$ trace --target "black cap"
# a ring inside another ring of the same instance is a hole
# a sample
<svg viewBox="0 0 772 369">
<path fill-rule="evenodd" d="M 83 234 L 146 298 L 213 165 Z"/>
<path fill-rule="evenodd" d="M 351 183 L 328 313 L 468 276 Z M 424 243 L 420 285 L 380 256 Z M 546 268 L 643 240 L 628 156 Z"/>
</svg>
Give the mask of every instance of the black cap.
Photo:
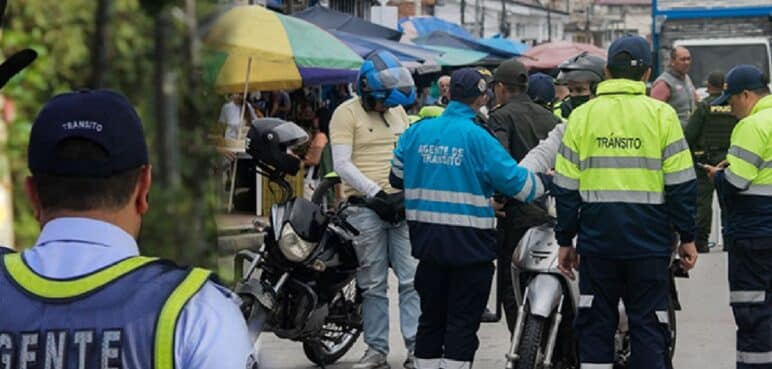
<svg viewBox="0 0 772 369">
<path fill-rule="evenodd" d="M 528 71 L 524 64 L 514 58 L 511 58 L 501 63 L 498 68 L 494 71 L 493 77 L 493 81 L 502 83 L 506 85 L 509 85 L 526 87 L 528 82 Z"/>
<path fill-rule="evenodd" d="M 753 90 L 768 86 L 768 80 L 764 75 L 762 71 L 755 66 L 751 65 L 739 65 L 732 68 L 727 74 L 725 78 L 724 91 L 721 96 L 711 102 L 711 105 L 724 105 L 730 96 L 741 93 L 745 90 Z"/>
<path fill-rule="evenodd" d="M 534 102 L 545 103 L 551 103 L 555 98 L 555 90 L 552 77 L 542 73 L 535 73 L 529 77 L 528 88 L 527 93 Z"/>
<path fill-rule="evenodd" d="M 123 95 L 109 90 L 84 90 L 55 96 L 46 104 L 35 119 L 31 131 L 28 149 L 28 166 L 33 175 L 45 174 L 78 177 L 108 177 L 114 174 L 148 164 L 148 152 L 141 121 L 133 107 Z M 75 137 L 82 138 L 96 143 L 107 152 L 107 160 L 77 160 L 57 157 L 57 144 L 66 139 Z"/>
<path fill-rule="evenodd" d="M 479 71 L 474 68 L 465 68 L 454 71 L 451 76 L 450 85 L 450 92 L 451 100 L 458 100 L 473 97 L 477 97 L 485 94 L 487 87 L 487 83 L 484 76 Z"/>
<path fill-rule="evenodd" d="M 607 66 L 614 66 L 625 67 L 630 66 L 634 67 L 639 66 L 648 67 L 652 66 L 652 54 L 651 49 L 647 40 L 639 36 L 631 35 L 627 35 L 613 41 L 608 50 L 607 61 Z M 630 54 L 630 58 L 619 58 L 622 53 Z"/>
<path fill-rule="evenodd" d="M 707 85 L 720 88 L 724 88 L 723 87 L 725 81 L 724 78 L 724 73 L 720 72 L 713 72 L 711 73 L 710 73 L 707 79 Z"/>
</svg>

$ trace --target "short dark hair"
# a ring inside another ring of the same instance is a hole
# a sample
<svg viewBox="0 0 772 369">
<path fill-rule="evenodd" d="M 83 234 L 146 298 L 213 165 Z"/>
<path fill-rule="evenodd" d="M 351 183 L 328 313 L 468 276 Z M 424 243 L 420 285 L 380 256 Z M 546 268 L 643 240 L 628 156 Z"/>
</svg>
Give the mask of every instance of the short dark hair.
<svg viewBox="0 0 772 369">
<path fill-rule="evenodd" d="M 113 210 L 120 209 L 128 203 L 135 189 L 140 173 L 141 167 L 137 167 L 104 178 L 65 176 L 47 174 L 33 175 L 33 179 L 42 208 L 48 210 L 68 210 L 77 211 L 100 210 Z M 57 156 L 64 159 L 81 160 L 107 160 L 108 153 L 99 145 L 89 140 L 78 137 L 70 137 L 58 143 L 56 148 Z"/>
<path fill-rule="evenodd" d="M 643 65 L 637 65 L 635 66 L 631 65 L 633 58 L 628 52 L 621 52 L 613 57 L 608 66 L 609 73 L 613 79 L 627 79 L 636 81 L 640 81 L 646 72 L 651 67 Z"/>
</svg>

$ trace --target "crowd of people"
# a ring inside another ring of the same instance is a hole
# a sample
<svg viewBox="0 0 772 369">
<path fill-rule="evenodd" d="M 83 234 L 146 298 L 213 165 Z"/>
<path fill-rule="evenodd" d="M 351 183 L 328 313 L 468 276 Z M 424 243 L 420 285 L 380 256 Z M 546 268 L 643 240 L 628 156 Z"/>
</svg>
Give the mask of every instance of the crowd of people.
<svg viewBox="0 0 772 369">
<path fill-rule="evenodd" d="M 403 363 L 406 369 L 471 369 L 479 343 L 477 335 L 494 277 L 494 259 L 508 265 L 512 248 L 525 229 L 549 216 L 540 200 L 546 193 L 556 198 L 556 233 L 560 271 L 580 284 L 575 326 L 580 368 L 613 368 L 618 303 L 622 299 L 629 319 L 632 369 L 670 368 L 667 304 L 670 257 L 676 247 L 682 268 L 691 269 L 708 243 L 710 198 L 715 187 L 722 207 L 724 245 L 728 252 L 730 302 L 737 327 L 737 368 L 772 368 L 772 101 L 768 77 L 754 65 L 739 65 L 708 77 L 709 96 L 700 101 L 688 76 L 690 56 L 684 47 L 672 50 L 670 68 L 647 90 L 654 61 L 647 40 L 629 35 L 612 42 L 606 59 L 581 53 L 560 66 L 556 82 L 548 75 L 531 74 L 517 59 L 506 60 L 493 71 L 465 67 L 439 79 L 441 94 L 432 110 L 412 123 L 405 106 L 412 107 L 417 99 L 413 78 L 393 54 L 381 50 L 367 55 L 350 98 L 345 87 L 334 86 L 323 99 L 313 96 L 294 99 L 284 92 L 234 97 L 223 106 L 221 117 L 226 137 L 240 137 L 245 116 L 298 120 L 314 130 L 303 157 L 307 167 L 322 166 L 326 156 L 343 181 L 342 198 L 366 197 L 366 205 L 348 209 L 348 220 L 357 230 L 357 286 L 361 290 L 364 340 L 368 348 L 353 369 L 384 369 L 389 367 L 388 269 L 392 269 L 398 278 L 400 329 L 408 354 Z M 137 241 L 144 216 L 150 208 L 151 168 L 141 120 L 126 98 L 110 90 L 84 90 L 54 96 L 36 116 L 30 135 L 26 191 L 42 230 L 35 246 L 20 253 L 0 247 L 0 269 L 0 361 L 7 367 L 60 367 L 257 368 L 256 356 L 236 297 L 207 271 L 140 256 Z M 510 291 L 502 291 L 510 330 L 517 313 Z M 511 285 L 508 274 L 499 273 L 501 287 Z"/>
</svg>

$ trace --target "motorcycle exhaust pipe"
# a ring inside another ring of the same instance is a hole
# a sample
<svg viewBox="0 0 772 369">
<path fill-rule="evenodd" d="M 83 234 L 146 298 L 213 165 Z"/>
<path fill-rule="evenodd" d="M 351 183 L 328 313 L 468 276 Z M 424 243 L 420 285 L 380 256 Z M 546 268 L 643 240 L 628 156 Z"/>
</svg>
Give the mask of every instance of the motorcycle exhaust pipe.
<svg viewBox="0 0 772 369">
<path fill-rule="evenodd" d="M 517 352 L 519 348 L 520 342 L 525 320 L 525 306 L 527 302 L 528 291 L 528 287 L 526 287 L 523 297 L 523 301 L 518 308 L 518 313 L 514 329 L 511 343 L 509 351 L 506 356 L 507 360 L 506 369 L 514 369 L 514 362 L 519 361 L 519 356 Z"/>
<path fill-rule="evenodd" d="M 565 295 L 561 295 L 561 298 L 558 307 L 554 316 L 550 332 L 545 350 L 544 363 L 543 361 L 544 368 L 548 369 L 552 367 L 552 358 L 554 351 L 559 328 L 559 326 L 562 320 L 562 305 L 564 301 Z"/>
</svg>

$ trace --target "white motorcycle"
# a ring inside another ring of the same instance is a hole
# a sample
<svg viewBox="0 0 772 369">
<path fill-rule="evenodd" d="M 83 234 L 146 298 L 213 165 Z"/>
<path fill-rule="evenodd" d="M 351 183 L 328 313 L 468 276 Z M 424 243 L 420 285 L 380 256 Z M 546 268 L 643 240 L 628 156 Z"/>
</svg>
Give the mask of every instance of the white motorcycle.
<svg viewBox="0 0 772 369">
<path fill-rule="evenodd" d="M 510 348 L 506 356 L 507 360 L 506 369 L 523 369 L 552 368 L 561 369 L 578 368 L 577 342 L 573 330 L 572 323 L 576 315 L 579 296 L 578 281 L 567 278 L 558 269 L 558 247 L 553 230 L 555 221 L 531 228 L 520 241 L 512 258 L 512 279 L 516 300 L 519 308 Z M 620 300 L 619 309 L 619 323 L 615 339 L 615 368 L 625 368 L 630 355 L 630 336 L 624 306 Z M 671 359 L 675 349 L 676 333 L 675 311 L 680 309 L 673 276 L 688 277 L 680 268 L 680 263 L 674 259 L 671 265 L 671 297 L 668 312 L 671 343 L 669 348 Z"/>
</svg>

